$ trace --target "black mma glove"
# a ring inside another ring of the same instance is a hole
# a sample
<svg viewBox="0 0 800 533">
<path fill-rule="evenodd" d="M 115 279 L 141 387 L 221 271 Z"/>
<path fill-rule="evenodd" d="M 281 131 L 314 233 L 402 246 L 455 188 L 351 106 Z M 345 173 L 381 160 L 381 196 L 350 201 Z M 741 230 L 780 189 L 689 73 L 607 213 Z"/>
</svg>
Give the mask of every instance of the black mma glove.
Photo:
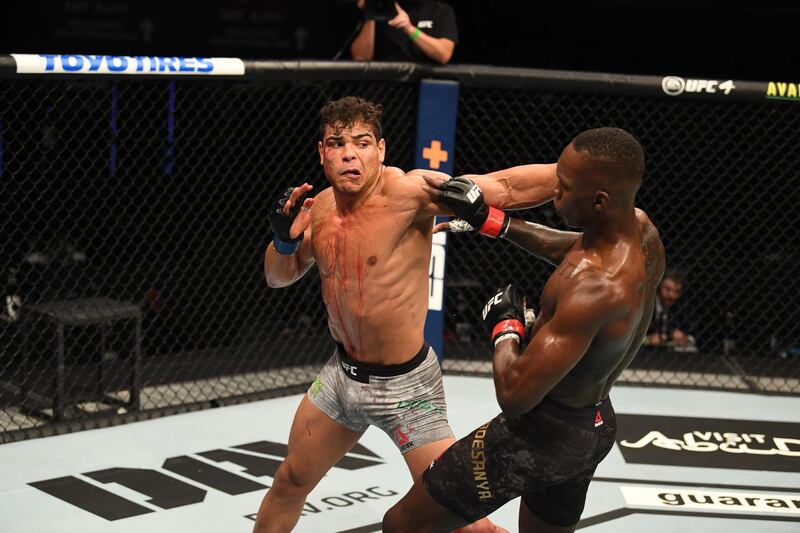
<svg viewBox="0 0 800 533">
<path fill-rule="evenodd" d="M 442 192 L 440 198 L 445 205 L 454 211 L 457 217 L 464 220 L 471 226 L 478 229 L 482 234 L 492 237 L 504 237 L 511 219 L 502 210 L 489 206 L 485 203 L 481 189 L 471 180 L 465 177 L 453 177 L 439 187 Z"/>
<path fill-rule="evenodd" d="M 498 289 L 495 294 L 486 304 L 482 312 L 483 321 L 491 330 L 492 341 L 496 345 L 502 336 L 510 335 L 516 336 L 519 343 L 525 339 L 526 314 L 525 310 L 526 299 L 521 288 L 512 283 L 503 288 Z"/>
<path fill-rule="evenodd" d="M 295 188 L 291 187 L 284 192 L 284 193 L 275 203 L 269 213 L 270 226 L 273 234 L 273 241 L 276 251 L 283 255 L 291 255 L 296 251 L 303 239 L 305 233 L 301 233 L 295 238 L 291 238 L 290 233 L 290 229 L 293 222 L 303 205 L 304 200 L 308 197 L 308 193 L 301 195 L 297 200 L 287 216 L 283 213 L 283 209 L 291 194 Z"/>
</svg>

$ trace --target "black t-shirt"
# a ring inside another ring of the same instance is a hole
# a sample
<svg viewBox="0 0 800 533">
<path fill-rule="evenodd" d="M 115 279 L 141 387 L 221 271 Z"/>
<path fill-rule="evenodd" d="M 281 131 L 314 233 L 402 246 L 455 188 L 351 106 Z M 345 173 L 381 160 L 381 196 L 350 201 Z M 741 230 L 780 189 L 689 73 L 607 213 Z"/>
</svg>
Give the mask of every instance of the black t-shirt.
<svg viewBox="0 0 800 533">
<path fill-rule="evenodd" d="M 407 7 L 400 2 L 401 7 L 406 11 L 412 24 L 426 34 L 435 38 L 446 38 L 458 43 L 458 31 L 455 15 L 451 6 L 438 1 L 430 1 Z M 404 32 L 390 26 L 384 21 L 376 21 L 374 60 L 379 61 L 395 61 L 432 62 Z"/>
<path fill-rule="evenodd" d="M 677 328 L 688 334 L 685 328 L 684 322 L 679 305 L 675 304 L 669 309 L 665 309 L 662 305 L 659 298 L 657 296 L 654 308 L 652 320 L 648 328 L 647 334 L 660 333 L 665 339 L 672 340 L 672 331 Z"/>
</svg>

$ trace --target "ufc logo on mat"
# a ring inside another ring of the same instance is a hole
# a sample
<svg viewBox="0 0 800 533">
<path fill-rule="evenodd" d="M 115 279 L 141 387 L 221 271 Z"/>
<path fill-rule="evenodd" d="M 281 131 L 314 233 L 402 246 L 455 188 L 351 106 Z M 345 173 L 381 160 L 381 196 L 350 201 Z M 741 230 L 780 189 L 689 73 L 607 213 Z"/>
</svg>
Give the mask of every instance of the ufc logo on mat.
<svg viewBox="0 0 800 533">
<path fill-rule="evenodd" d="M 469 203 L 474 203 L 480 196 L 481 195 L 481 191 L 480 189 L 477 185 L 473 185 L 471 189 L 467 192 L 467 199 L 471 202 Z"/>
</svg>

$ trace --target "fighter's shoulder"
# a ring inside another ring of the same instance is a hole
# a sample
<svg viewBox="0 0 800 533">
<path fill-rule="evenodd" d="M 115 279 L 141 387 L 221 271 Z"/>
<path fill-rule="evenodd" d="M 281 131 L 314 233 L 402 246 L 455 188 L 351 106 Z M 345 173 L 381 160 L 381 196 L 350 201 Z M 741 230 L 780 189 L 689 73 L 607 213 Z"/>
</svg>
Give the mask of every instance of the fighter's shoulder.
<svg viewBox="0 0 800 533">
<path fill-rule="evenodd" d="M 330 186 L 326 186 L 315 195 L 315 198 L 319 200 L 320 199 L 332 197 L 333 193 L 333 188 Z"/>
<path fill-rule="evenodd" d="M 334 203 L 333 188 L 329 186 L 317 193 L 314 197 L 315 203 L 311 210 L 312 217 L 329 209 Z"/>
<path fill-rule="evenodd" d="M 422 179 L 425 175 L 434 176 L 443 176 L 449 179 L 451 176 L 445 173 L 436 170 L 415 168 L 406 172 L 399 169 L 397 169 L 404 177 L 412 179 Z"/>
<path fill-rule="evenodd" d="M 665 254 L 663 244 L 660 237 L 660 233 L 655 225 L 643 210 L 636 208 L 635 211 L 636 217 L 640 224 L 642 244 L 648 263 L 655 261 L 663 262 Z"/>
<path fill-rule="evenodd" d="M 613 274 L 581 253 L 573 253 L 565 258 L 554 274 L 562 279 L 561 286 L 564 295 L 604 296 L 614 288 L 614 278 Z"/>
<path fill-rule="evenodd" d="M 401 169 L 397 167 L 391 166 L 387 166 L 384 168 L 383 175 L 384 179 L 389 183 L 395 183 L 399 180 L 405 177 L 407 173 Z"/>
<path fill-rule="evenodd" d="M 389 193 L 394 192 L 404 195 L 408 195 L 410 191 L 415 191 L 422 193 L 421 185 L 424 181 L 423 177 L 427 171 L 420 169 L 416 169 L 406 172 L 399 168 L 395 167 L 386 167 L 384 171 L 384 178 L 385 188 Z"/>
<path fill-rule="evenodd" d="M 315 200 L 315 204 L 325 203 L 332 202 L 334 197 L 333 196 L 333 188 L 329 186 L 321 190 L 314 196 Z"/>
<path fill-rule="evenodd" d="M 639 208 L 635 208 L 635 214 L 636 218 L 640 225 L 640 229 L 642 230 L 643 234 L 646 232 L 650 233 L 655 232 L 656 236 L 658 234 L 658 230 L 648 215 L 645 211 Z"/>
<path fill-rule="evenodd" d="M 579 323 L 590 324 L 595 324 L 606 321 L 608 318 L 617 316 L 626 309 L 628 297 L 625 287 L 614 277 L 600 271 L 585 271 L 563 282 L 558 298 L 557 308 Z"/>
<path fill-rule="evenodd" d="M 595 259 L 580 252 L 576 251 L 566 257 L 554 274 L 561 278 L 562 294 L 566 299 L 574 298 L 579 301 L 592 302 L 595 307 L 611 309 L 626 298 L 627 284 L 623 269 L 617 267 L 610 267 L 599 262 Z"/>
</svg>

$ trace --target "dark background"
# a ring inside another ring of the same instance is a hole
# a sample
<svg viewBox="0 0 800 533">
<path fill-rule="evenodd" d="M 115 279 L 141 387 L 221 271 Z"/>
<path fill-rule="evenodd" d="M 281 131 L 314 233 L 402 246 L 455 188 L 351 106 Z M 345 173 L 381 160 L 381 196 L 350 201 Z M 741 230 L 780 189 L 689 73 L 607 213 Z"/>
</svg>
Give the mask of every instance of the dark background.
<svg viewBox="0 0 800 533">
<path fill-rule="evenodd" d="M 745 80 L 796 80 L 800 53 L 796 32 L 800 7 L 775 0 L 729 0 L 723 3 L 683 0 L 498 0 L 490 2 L 474 0 L 447 0 L 456 10 L 461 38 L 452 62 L 575 70 Z M 17 0 L 4 4 L 4 16 L 0 18 L 0 53 L 87 53 L 140 55 L 230 56 L 245 58 L 298 58 L 331 59 L 345 46 L 361 15 L 353 0 L 209 0 L 194 2 L 183 0 Z"/>
</svg>

